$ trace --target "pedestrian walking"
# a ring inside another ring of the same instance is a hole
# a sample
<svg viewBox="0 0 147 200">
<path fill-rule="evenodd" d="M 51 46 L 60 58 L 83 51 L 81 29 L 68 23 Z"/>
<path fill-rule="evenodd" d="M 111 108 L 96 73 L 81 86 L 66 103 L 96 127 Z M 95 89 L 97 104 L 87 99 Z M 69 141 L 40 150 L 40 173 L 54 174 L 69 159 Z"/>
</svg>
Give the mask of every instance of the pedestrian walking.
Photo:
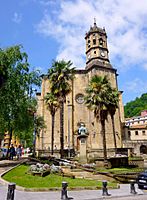
<svg viewBox="0 0 147 200">
<path fill-rule="evenodd" d="M 21 145 L 19 145 L 16 150 L 17 161 L 18 160 L 21 158 L 22 154 L 22 150 Z"/>
<path fill-rule="evenodd" d="M 9 150 L 10 156 L 10 160 L 13 160 L 13 157 L 16 155 L 14 146 L 13 145 L 12 143 Z"/>
</svg>

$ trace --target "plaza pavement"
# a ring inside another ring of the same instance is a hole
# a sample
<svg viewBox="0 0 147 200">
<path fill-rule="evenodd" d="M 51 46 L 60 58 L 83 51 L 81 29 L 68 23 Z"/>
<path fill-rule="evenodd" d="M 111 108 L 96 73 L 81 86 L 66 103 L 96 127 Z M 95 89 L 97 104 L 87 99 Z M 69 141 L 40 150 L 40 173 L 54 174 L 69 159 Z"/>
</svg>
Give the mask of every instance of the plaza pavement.
<svg viewBox="0 0 147 200">
<path fill-rule="evenodd" d="M 71 197 L 71 199 L 78 200 L 89 200 L 108 199 L 114 198 L 118 199 L 121 197 L 133 196 L 134 194 L 131 194 L 130 191 L 130 185 L 128 184 L 120 184 L 120 188 L 118 189 L 109 189 L 108 192 L 112 196 L 103 197 L 102 194 L 102 190 L 89 190 L 69 191 L 67 187 L 68 193 L 68 197 Z M 53 191 L 35 192 L 30 192 L 24 191 L 24 189 L 20 187 L 16 187 L 14 200 L 57 200 L 61 199 L 61 191 Z M 8 187 L 8 183 L 0 179 L 0 200 L 6 200 Z M 0 161 L 0 174 L 11 168 L 6 165 L 3 164 L 5 163 L 3 162 L 8 163 L 9 166 L 10 161 Z M 147 197 L 147 192 L 142 190 L 138 189 L 136 184 L 135 183 L 135 187 L 137 194 L 136 193 L 135 196 L 144 195 Z M 19 164 L 19 161 L 11 161 L 13 165 L 14 164 Z"/>
</svg>

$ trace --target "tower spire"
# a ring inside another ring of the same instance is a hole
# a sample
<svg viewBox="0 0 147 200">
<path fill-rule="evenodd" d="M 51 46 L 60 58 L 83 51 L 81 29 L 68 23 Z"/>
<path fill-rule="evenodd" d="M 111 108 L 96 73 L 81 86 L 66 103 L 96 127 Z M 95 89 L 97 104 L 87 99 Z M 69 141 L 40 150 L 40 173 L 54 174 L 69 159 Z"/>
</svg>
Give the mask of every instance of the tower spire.
<svg viewBox="0 0 147 200">
<path fill-rule="evenodd" d="M 90 27 L 90 29 L 86 34 L 85 38 L 86 42 L 86 69 L 90 68 L 95 63 L 99 64 L 103 63 L 103 65 L 108 65 L 108 67 L 112 67 L 110 65 L 108 54 L 107 40 L 107 36 L 105 30 L 101 28 L 97 27 L 96 20 L 95 16 L 94 19 L 94 25 Z"/>
<path fill-rule="evenodd" d="M 94 16 L 94 26 L 96 26 L 96 18 Z"/>
</svg>

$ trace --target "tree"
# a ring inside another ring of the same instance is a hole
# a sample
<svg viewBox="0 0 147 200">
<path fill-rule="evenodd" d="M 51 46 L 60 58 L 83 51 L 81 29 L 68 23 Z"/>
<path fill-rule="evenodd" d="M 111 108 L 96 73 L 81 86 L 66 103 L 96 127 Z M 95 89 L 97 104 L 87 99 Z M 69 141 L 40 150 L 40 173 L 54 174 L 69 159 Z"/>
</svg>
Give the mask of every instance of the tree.
<svg viewBox="0 0 147 200">
<path fill-rule="evenodd" d="M 57 97 L 52 93 L 47 93 L 47 95 L 45 97 L 45 101 L 50 112 L 52 117 L 52 123 L 51 121 L 52 127 L 51 142 L 51 153 L 53 156 L 54 150 L 54 130 L 55 118 L 55 114 L 57 110 L 59 107 L 59 103 Z"/>
<path fill-rule="evenodd" d="M 49 77 L 51 93 L 53 93 L 58 99 L 60 106 L 60 144 L 61 158 L 63 157 L 64 143 L 64 104 L 66 101 L 66 97 L 71 91 L 71 81 L 73 81 L 75 68 L 71 68 L 72 63 L 69 61 L 67 62 L 63 60 L 59 61 L 54 61 L 51 68 L 48 71 L 48 77 Z"/>
<path fill-rule="evenodd" d="M 105 123 L 108 115 L 108 108 L 109 98 L 108 100 L 109 93 L 108 93 L 110 86 L 110 84 L 106 76 L 102 77 L 96 75 L 92 77 L 88 86 L 86 89 L 85 103 L 88 108 L 94 112 L 94 115 L 98 121 L 99 119 L 101 123 L 101 132 L 103 139 L 103 147 L 104 159 L 104 163 L 107 159 L 107 155 L 106 142 Z"/>
<path fill-rule="evenodd" d="M 33 145 L 33 155 L 35 158 L 36 154 L 36 137 L 39 137 L 40 135 L 40 131 L 45 128 L 46 128 L 45 122 L 43 117 L 41 116 L 37 116 L 36 113 L 32 114 L 34 115 L 34 130 Z"/>
<path fill-rule="evenodd" d="M 124 106 L 125 116 L 127 118 L 135 116 L 139 116 L 141 112 L 141 111 L 146 110 L 147 110 L 147 93 L 145 93 L 140 96 L 142 97 L 138 97 L 134 100 L 129 102 Z"/>
<path fill-rule="evenodd" d="M 35 128 L 36 126 L 35 130 L 36 128 L 36 133 L 39 138 L 40 132 L 41 130 L 45 128 L 46 128 L 45 122 L 42 116 L 36 116 L 35 123 Z"/>
<path fill-rule="evenodd" d="M 7 76 L 7 78 L 0 89 L 0 132 L 4 133 L 4 131 L 8 131 L 10 134 L 10 140 L 11 142 L 12 132 L 15 134 L 20 135 L 22 135 L 19 133 L 25 133 L 30 131 L 33 127 L 33 118 L 30 114 L 29 110 L 33 108 L 33 109 L 37 109 L 35 107 L 37 103 L 35 99 L 31 96 L 31 92 L 30 88 L 34 86 L 40 86 L 41 82 L 40 75 L 39 71 L 35 71 L 29 72 L 29 68 L 28 57 L 26 53 L 22 51 L 22 46 L 14 46 L 5 49 L 1 49 L 0 52 L 0 66 L 4 66 Z"/>
<path fill-rule="evenodd" d="M 5 82 L 7 78 L 7 62 L 3 62 L 6 60 L 6 56 L 3 51 L 3 49 L 0 49 L 0 89 L 2 87 Z"/>
</svg>

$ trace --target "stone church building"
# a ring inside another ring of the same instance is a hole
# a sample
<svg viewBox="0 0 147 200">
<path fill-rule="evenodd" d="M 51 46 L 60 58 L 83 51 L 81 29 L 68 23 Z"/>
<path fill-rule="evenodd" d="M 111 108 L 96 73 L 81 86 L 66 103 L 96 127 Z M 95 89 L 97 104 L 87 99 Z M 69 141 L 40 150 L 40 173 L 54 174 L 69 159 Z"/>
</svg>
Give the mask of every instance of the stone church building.
<svg viewBox="0 0 147 200">
<path fill-rule="evenodd" d="M 90 80 L 93 75 L 98 75 L 102 76 L 107 75 L 112 87 L 118 88 L 117 81 L 117 70 L 113 68 L 109 60 L 109 52 L 107 42 L 107 37 L 105 29 L 98 28 L 95 21 L 94 24 L 86 34 L 85 36 L 86 48 L 86 64 L 85 68 L 76 70 L 75 78 L 72 83 L 72 92 L 67 96 L 65 105 L 64 106 L 64 149 L 74 150 L 78 156 L 79 150 L 79 144 L 78 131 L 80 124 L 84 124 L 87 131 L 86 151 L 89 158 L 98 157 L 103 157 L 103 146 L 101 130 L 101 126 L 100 122 L 96 121 L 93 112 L 89 110 L 84 103 L 85 88 L 87 87 Z M 38 108 L 37 115 L 43 116 L 46 124 L 46 129 L 42 130 L 40 134 L 37 138 L 36 149 L 41 152 L 41 151 L 49 153 L 51 148 L 51 115 L 48 109 L 44 99 L 45 95 L 49 92 L 49 82 L 47 76 L 43 76 L 42 81 L 42 86 L 41 93 L 37 93 L 38 104 Z M 117 148 L 122 148 L 122 134 L 121 125 L 124 120 L 123 115 L 122 92 L 120 92 L 120 96 L 119 107 L 116 112 L 115 116 L 115 124 Z M 106 137 L 107 145 L 106 143 L 108 157 L 114 155 L 114 144 L 113 131 L 110 116 L 108 116 L 108 120 L 106 122 Z M 59 109 L 55 115 L 54 145 L 55 153 L 59 153 L 60 149 L 60 122 Z"/>
</svg>

